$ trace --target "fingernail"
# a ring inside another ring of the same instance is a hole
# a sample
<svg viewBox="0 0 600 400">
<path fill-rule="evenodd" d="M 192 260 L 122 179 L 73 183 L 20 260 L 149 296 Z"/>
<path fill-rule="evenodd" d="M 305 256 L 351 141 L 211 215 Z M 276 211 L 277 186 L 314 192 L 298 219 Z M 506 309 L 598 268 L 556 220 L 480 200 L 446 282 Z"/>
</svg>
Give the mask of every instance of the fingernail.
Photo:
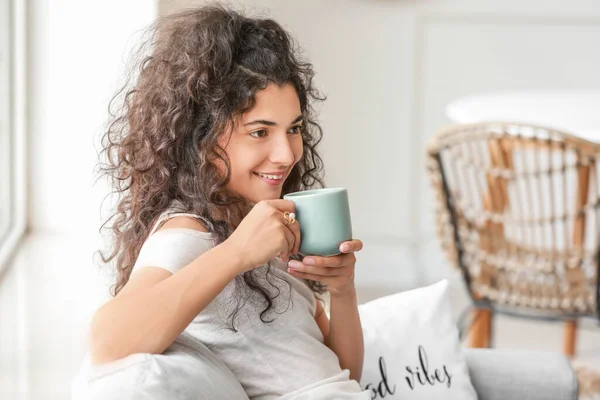
<svg viewBox="0 0 600 400">
<path fill-rule="evenodd" d="M 349 245 L 347 244 L 343 244 L 341 247 L 341 251 L 344 252 L 345 252 L 349 250 Z"/>
<path fill-rule="evenodd" d="M 290 268 L 297 269 L 301 266 L 301 263 L 297 261 L 293 260 L 292 260 L 290 261 L 289 261 L 288 265 Z"/>
<path fill-rule="evenodd" d="M 311 258 L 305 258 L 304 260 L 303 258 L 303 263 L 309 265 L 314 265 L 314 260 Z"/>
</svg>

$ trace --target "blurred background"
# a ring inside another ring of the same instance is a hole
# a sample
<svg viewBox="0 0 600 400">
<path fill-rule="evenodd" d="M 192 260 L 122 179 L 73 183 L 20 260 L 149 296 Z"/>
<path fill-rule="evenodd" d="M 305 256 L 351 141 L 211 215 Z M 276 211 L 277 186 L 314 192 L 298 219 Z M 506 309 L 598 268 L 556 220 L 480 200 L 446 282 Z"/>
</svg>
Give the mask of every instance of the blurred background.
<svg viewBox="0 0 600 400">
<path fill-rule="evenodd" d="M 344 186 L 349 190 L 355 235 L 366 244 L 358 259 L 356 278 L 360 302 L 450 278 L 454 288 L 453 306 L 458 316 L 469 301 L 458 272 L 446 259 L 437 239 L 433 200 L 425 164 L 427 142 L 440 128 L 451 122 L 445 110 L 449 103 L 464 96 L 502 91 L 537 90 L 600 90 L 600 0 L 246 0 L 233 3 L 253 14 L 271 16 L 293 32 L 315 69 L 317 86 L 328 98 L 319 108 L 324 134 L 321 150 L 325 161 L 327 186 Z M 99 229 L 106 215 L 108 186 L 94 176 L 100 137 L 106 124 L 108 102 L 122 82 L 125 64 L 143 29 L 157 17 L 205 2 L 177 0 L 0 0 L 0 399 L 66 399 L 86 349 L 86 333 L 93 311 L 109 298 L 110 271 L 100 268 L 94 252 L 104 246 Z M 563 325 L 499 317 L 495 327 L 495 347 L 560 350 Z M 600 335 L 594 320 L 582 322 L 577 345 L 577 361 L 600 366 Z"/>
</svg>

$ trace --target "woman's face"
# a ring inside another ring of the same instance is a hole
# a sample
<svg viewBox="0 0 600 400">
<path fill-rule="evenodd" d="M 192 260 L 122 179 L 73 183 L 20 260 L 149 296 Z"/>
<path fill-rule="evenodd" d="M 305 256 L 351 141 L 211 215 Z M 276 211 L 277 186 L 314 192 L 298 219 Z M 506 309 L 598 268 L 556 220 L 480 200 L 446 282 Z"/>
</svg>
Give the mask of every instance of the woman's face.
<svg viewBox="0 0 600 400">
<path fill-rule="evenodd" d="M 302 125 L 303 121 L 298 96 L 291 83 L 280 86 L 271 83 L 263 90 L 256 94 L 254 107 L 242 116 L 227 142 L 227 137 L 222 144 L 230 161 L 231 177 L 228 188 L 252 202 L 256 203 L 262 200 L 280 199 L 283 184 L 294 166 L 301 158 L 303 154 Z"/>
</svg>

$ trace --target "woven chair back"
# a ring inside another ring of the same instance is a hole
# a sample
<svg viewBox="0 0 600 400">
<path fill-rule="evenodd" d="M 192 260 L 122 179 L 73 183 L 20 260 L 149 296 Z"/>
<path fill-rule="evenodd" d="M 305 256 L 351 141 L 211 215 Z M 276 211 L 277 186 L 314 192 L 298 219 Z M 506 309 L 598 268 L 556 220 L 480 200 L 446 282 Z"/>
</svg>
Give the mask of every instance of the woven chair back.
<svg viewBox="0 0 600 400">
<path fill-rule="evenodd" d="M 437 227 L 442 246 L 452 263 L 460 268 L 474 300 L 510 308 L 529 309 L 562 315 L 598 315 L 598 277 L 599 225 L 598 207 L 600 182 L 597 169 L 600 146 L 559 131 L 537 126 L 513 123 L 482 123 L 450 126 L 435 135 L 428 148 L 428 168 L 436 196 Z"/>
</svg>

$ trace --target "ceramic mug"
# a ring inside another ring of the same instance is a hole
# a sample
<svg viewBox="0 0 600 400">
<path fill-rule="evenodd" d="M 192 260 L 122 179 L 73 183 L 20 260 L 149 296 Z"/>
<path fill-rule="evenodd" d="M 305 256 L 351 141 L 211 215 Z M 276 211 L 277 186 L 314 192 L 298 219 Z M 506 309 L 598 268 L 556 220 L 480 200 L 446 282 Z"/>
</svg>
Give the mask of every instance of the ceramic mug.
<svg viewBox="0 0 600 400">
<path fill-rule="evenodd" d="M 299 253 L 304 256 L 312 255 L 327 256 L 340 255 L 339 246 L 344 242 L 352 239 L 352 231 L 348 195 L 346 188 L 323 188 L 291 193 L 284 195 L 283 199 L 291 201 L 295 204 L 295 215 L 300 227 L 301 239 Z"/>
</svg>

